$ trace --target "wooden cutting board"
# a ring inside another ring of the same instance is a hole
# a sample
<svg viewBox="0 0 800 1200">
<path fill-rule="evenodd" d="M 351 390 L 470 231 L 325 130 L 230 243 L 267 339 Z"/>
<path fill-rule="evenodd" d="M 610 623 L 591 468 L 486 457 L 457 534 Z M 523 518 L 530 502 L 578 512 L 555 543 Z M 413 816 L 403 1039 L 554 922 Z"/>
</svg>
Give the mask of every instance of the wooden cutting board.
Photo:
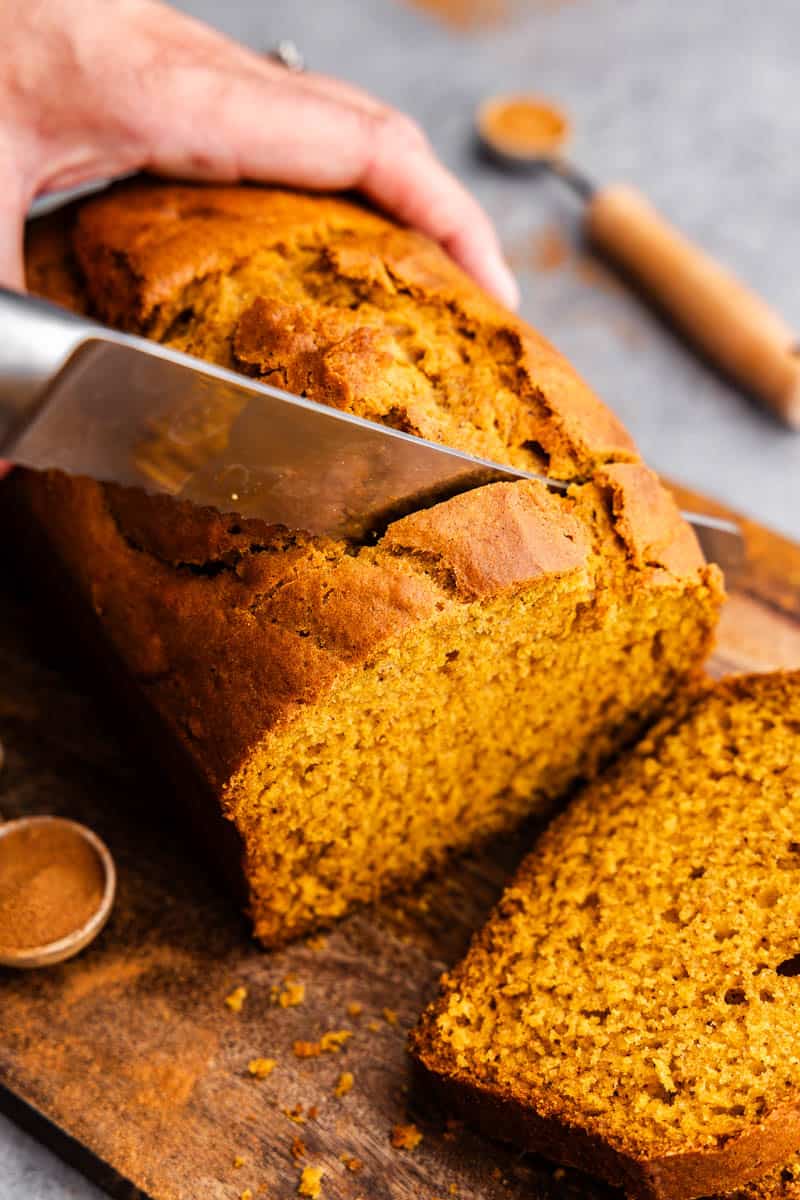
<svg viewBox="0 0 800 1200">
<path fill-rule="evenodd" d="M 449 1200 L 521 1200 L 533 1196 L 608 1195 L 601 1186 L 448 1125 L 413 1087 L 404 1038 L 443 969 L 460 955 L 534 835 L 531 829 L 458 861 L 409 895 L 395 897 L 344 920 L 326 935 L 272 954 L 259 951 L 184 837 L 168 824 L 169 805 L 154 804 L 153 775 L 105 726 L 101 709 L 27 630 L 20 601 L 0 590 L 0 734 L 8 755 L 0 786 L 2 816 L 54 812 L 86 821 L 107 841 L 119 865 L 119 895 L 112 921 L 96 943 L 76 961 L 34 974 L 0 973 L 0 1107 L 117 1196 L 175 1200 L 233 1200 L 247 1194 L 279 1200 L 296 1195 L 303 1166 L 323 1168 L 322 1200 Z M 800 547 L 747 521 L 748 567 L 726 605 L 713 672 L 800 667 Z M 314 1041 L 331 1029 L 353 1033 L 339 1052 L 298 1059 L 291 1049 L 295 1040 Z M 392 1146 L 392 1129 L 413 1121 L 424 1137 L 414 1150 Z M 274 1057 L 278 1065 L 263 1082 L 248 1075 L 247 1063 L 255 1057 Z M 285 1007 L 275 1000 L 293 979 L 306 986 L 303 1003 Z M 229 1010 L 224 998 L 238 985 L 248 990 L 240 1013 Z M 680 493 L 685 506 L 723 512 L 700 497 Z M 351 1091 L 338 1097 L 335 1090 L 343 1071 L 353 1076 Z"/>
</svg>

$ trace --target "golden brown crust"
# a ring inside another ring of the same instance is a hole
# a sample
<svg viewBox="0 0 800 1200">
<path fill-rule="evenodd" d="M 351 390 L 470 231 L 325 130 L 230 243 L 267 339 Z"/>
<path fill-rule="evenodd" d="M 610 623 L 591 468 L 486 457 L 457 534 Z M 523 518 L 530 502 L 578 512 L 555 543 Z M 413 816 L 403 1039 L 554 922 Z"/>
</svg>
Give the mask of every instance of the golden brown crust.
<svg viewBox="0 0 800 1200">
<path fill-rule="evenodd" d="M 588 567 L 590 544 L 586 529 L 571 512 L 569 502 L 548 492 L 542 485 L 532 484 L 498 484 L 457 496 L 445 504 L 411 514 L 390 526 L 381 542 L 391 552 L 409 552 L 447 572 L 458 594 L 470 599 L 494 596 L 507 589 L 524 587 L 542 575 L 557 575 Z"/>
<path fill-rule="evenodd" d="M 665 490 L 654 473 L 637 464 L 617 463 L 607 465 L 596 474 L 597 481 L 609 485 L 615 529 L 625 544 L 634 567 L 641 569 L 663 570 L 678 576 L 689 574 L 703 559 L 694 531 L 683 518 L 672 495 Z"/>
<path fill-rule="evenodd" d="M 438 246 L 349 200 L 285 192 L 277 189 L 136 183 L 122 186 L 81 205 L 68 238 L 84 278 L 91 308 L 105 322 L 162 339 L 196 301 L 197 286 L 242 274 L 248 279 L 238 302 L 228 350 L 233 364 L 333 404 L 390 421 L 400 391 L 398 423 L 431 438 L 458 443 L 458 434 L 440 427 L 437 396 L 466 391 L 488 451 L 488 425 L 501 416 L 500 433 L 523 466 L 544 452 L 555 475 L 588 474 L 599 462 L 636 460 L 636 448 L 626 431 L 562 357 L 541 336 L 478 289 Z M 265 255 L 272 256 L 266 275 L 274 274 L 272 289 L 261 294 L 250 291 L 247 266 Z M 30 240 L 31 280 L 34 288 L 48 283 L 39 266 L 48 253 L 35 232 Z M 380 396 L 381 370 L 389 357 L 397 365 L 385 398 Z M 420 313 L 423 323 L 406 321 L 405 307 Z"/>
</svg>

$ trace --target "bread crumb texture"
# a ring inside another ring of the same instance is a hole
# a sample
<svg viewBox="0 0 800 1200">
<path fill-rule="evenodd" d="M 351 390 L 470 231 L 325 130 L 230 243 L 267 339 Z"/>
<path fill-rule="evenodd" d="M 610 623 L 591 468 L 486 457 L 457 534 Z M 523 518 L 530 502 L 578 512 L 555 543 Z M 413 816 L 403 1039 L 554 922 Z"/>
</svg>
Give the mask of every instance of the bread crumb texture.
<svg viewBox="0 0 800 1200">
<path fill-rule="evenodd" d="M 741 1189 L 746 1196 L 792 1195 L 800 1130 L 800 672 L 730 679 L 693 701 L 682 716 L 662 721 L 621 764 L 587 788 L 546 831 L 460 966 L 442 981 L 441 997 L 429 1008 L 413 1037 L 414 1050 L 425 1066 L 447 1086 L 458 1105 L 499 1134 L 624 1185 L 642 1196 L 685 1197 Z M 747 1181 L 775 1168 L 757 1185 Z"/>
<path fill-rule="evenodd" d="M 568 495 L 534 482 L 490 485 L 394 522 L 374 545 L 326 540 L 129 489 L 20 472 L 11 484 L 48 562 L 61 564 L 81 605 L 188 767 L 210 812 L 222 812 L 235 826 L 254 930 L 265 944 L 277 944 L 425 872 L 446 856 L 548 808 L 577 778 L 585 778 L 638 733 L 696 673 L 710 646 L 721 595 L 718 572 L 704 564 L 693 534 L 618 422 L 548 342 L 481 292 L 436 245 L 353 202 L 256 187 L 212 187 L 136 182 L 86 201 L 68 214 L 35 223 L 28 247 L 29 287 L 116 325 L 336 407 L 474 453 L 575 482 Z M 141 446 L 140 467 L 173 488 L 235 436 L 237 412 L 218 406 L 175 430 L 160 422 Z"/>
<path fill-rule="evenodd" d="M 391 1143 L 394 1148 L 410 1151 L 415 1150 L 422 1140 L 423 1135 L 417 1127 L 413 1124 L 398 1124 L 393 1127 L 391 1134 Z"/>
<path fill-rule="evenodd" d="M 272 1073 L 277 1064 L 276 1060 L 271 1058 L 255 1058 L 248 1063 L 248 1073 L 258 1079 L 265 1079 Z"/>
<path fill-rule="evenodd" d="M 335 1095 L 340 1098 L 346 1096 L 352 1089 L 354 1085 L 354 1077 L 351 1072 L 345 1071 L 340 1074 L 334 1089 Z"/>
<path fill-rule="evenodd" d="M 241 1012 L 247 995 L 247 988 L 241 985 L 234 988 L 225 998 L 225 1004 L 231 1011 L 237 1014 Z"/>
<path fill-rule="evenodd" d="M 296 1040 L 293 1044 L 293 1052 L 296 1057 L 301 1058 L 319 1057 L 322 1053 L 338 1053 L 344 1045 L 353 1035 L 350 1030 L 337 1030 L 324 1033 L 318 1041 L 302 1040 Z"/>
<path fill-rule="evenodd" d="M 297 1191 L 299 1195 L 311 1198 L 311 1200 L 315 1200 L 322 1194 L 322 1185 L 323 1169 L 315 1167 L 307 1167 L 303 1169 Z"/>
<path fill-rule="evenodd" d="M 287 986 L 278 994 L 278 1002 L 280 1006 L 284 1008 L 297 1006 L 303 1003 L 305 999 L 305 985 L 300 982 L 287 982 Z"/>
</svg>

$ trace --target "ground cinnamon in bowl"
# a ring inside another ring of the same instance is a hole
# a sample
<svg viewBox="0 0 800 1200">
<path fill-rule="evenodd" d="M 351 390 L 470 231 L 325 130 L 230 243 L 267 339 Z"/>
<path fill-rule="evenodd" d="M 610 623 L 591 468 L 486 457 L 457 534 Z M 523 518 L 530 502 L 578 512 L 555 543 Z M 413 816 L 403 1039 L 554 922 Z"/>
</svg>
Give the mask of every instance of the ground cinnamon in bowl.
<svg viewBox="0 0 800 1200">
<path fill-rule="evenodd" d="M 98 912 L 103 902 L 107 883 L 104 865 L 97 851 L 78 826 L 71 822 L 44 818 L 19 823 L 19 827 L 0 828 L 0 953 L 24 951 L 53 944 L 83 928 Z"/>
</svg>

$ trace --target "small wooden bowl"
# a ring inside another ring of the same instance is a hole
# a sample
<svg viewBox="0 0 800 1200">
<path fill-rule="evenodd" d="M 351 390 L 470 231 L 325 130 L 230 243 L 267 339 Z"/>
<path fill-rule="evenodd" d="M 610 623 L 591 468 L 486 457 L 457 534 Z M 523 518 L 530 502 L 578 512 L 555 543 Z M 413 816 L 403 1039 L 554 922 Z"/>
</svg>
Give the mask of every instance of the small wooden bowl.
<svg viewBox="0 0 800 1200">
<path fill-rule="evenodd" d="M 116 871 L 113 859 L 107 847 L 93 831 L 80 823 L 63 818 L 50 816 L 38 816 L 21 818 L 0 824 L 0 839 L 20 830 L 47 823 L 69 828 L 85 840 L 92 848 L 100 862 L 104 877 L 103 892 L 97 909 L 83 925 L 69 934 L 55 941 L 40 946 L 21 949 L 0 949 L 0 965 L 21 969 L 37 968 L 65 961 L 80 952 L 98 935 L 106 923 L 112 910 L 116 888 Z"/>
</svg>

